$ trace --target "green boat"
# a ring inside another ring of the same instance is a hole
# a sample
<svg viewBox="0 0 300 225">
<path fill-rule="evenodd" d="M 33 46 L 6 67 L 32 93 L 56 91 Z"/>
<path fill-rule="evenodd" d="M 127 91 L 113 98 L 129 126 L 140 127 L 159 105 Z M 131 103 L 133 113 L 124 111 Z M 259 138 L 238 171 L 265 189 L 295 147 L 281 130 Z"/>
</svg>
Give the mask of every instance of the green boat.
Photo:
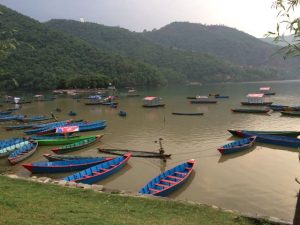
<svg viewBox="0 0 300 225">
<path fill-rule="evenodd" d="M 256 134 L 273 135 L 278 136 L 282 136 L 295 137 L 295 138 L 299 136 L 300 135 L 300 131 L 265 131 L 251 130 L 238 130 L 231 129 L 227 130 L 233 135 L 236 136 L 240 136 L 238 135 L 242 132 L 254 133 L 254 135 Z"/>
<path fill-rule="evenodd" d="M 39 146 L 59 145 L 65 145 L 70 144 L 84 140 L 94 138 L 96 138 L 97 135 L 90 135 L 88 136 L 77 136 L 71 137 L 61 138 L 45 139 L 37 140 L 39 144 Z"/>
<path fill-rule="evenodd" d="M 104 136 L 102 135 L 96 135 L 94 137 L 82 140 L 79 141 L 74 143 L 65 145 L 57 148 L 53 148 L 52 151 L 57 154 L 62 154 L 78 150 L 82 149 L 97 142 L 98 141 Z"/>
<path fill-rule="evenodd" d="M 283 115 L 290 116 L 300 117 L 300 111 L 281 111 L 280 113 Z"/>
</svg>

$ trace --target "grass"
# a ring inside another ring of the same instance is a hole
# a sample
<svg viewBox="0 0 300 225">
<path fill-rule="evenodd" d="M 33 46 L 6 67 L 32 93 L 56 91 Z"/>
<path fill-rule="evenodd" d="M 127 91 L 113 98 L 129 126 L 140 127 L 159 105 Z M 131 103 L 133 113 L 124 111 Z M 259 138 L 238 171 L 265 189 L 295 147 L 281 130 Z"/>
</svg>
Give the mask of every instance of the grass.
<svg viewBox="0 0 300 225">
<path fill-rule="evenodd" d="M 117 225 L 128 224 L 132 225 L 137 224 L 149 225 L 158 224 L 178 224 L 182 225 L 189 224 L 214 225 L 262 225 L 272 224 L 265 221 L 247 219 L 237 215 L 216 210 L 206 206 L 193 205 L 189 204 L 172 201 L 165 201 L 154 199 L 129 197 L 113 194 L 99 193 L 89 190 L 72 189 L 54 185 L 37 183 L 23 180 L 11 179 L 0 175 L 0 224 L 15 225 L 20 224 L 24 225 L 39 224 L 37 225 L 60 224 L 85 225 L 92 224 L 99 225 L 104 224 Z"/>
</svg>

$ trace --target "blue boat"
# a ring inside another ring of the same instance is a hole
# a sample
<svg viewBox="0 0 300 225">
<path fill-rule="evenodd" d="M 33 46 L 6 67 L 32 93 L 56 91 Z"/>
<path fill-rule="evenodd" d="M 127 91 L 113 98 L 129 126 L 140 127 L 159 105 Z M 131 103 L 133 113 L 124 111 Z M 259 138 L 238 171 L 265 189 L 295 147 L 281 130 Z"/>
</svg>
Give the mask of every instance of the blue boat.
<svg viewBox="0 0 300 225">
<path fill-rule="evenodd" d="M 26 116 L 20 119 L 17 119 L 23 122 L 34 122 L 48 120 L 54 119 L 54 117 L 47 117 L 43 115 L 39 116 L 35 116 L 27 117 Z"/>
<path fill-rule="evenodd" d="M 8 159 L 11 164 L 15 164 L 26 159 L 35 153 L 37 149 L 38 145 L 38 143 L 36 142 L 29 142 L 28 144 L 24 145 L 15 151 L 10 154 L 8 158 Z"/>
<path fill-rule="evenodd" d="M 119 111 L 119 116 L 124 117 L 128 116 L 126 115 L 128 114 L 124 111 Z"/>
<path fill-rule="evenodd" d="M 69 181 L 77 182 L 79 183 L 92 184 L 105 178 L 117 172 L 123 168 L 131 157 L 131 153 L 129 153 L 122 156 L 109 161 L 89 168 L 69 176 L 64 178 L 64 180 Z"/>
<path fill-rule="evenodd" d="M 250 148 L 254 145 L 256 138 L 257 137 L 253 136 L 252 137 L 241 139 L 230 143 L 222 146 L 223 147 L 218 148 L 218 151 L 222 154 L 227 154 L 236 153 Z"/>
<path fill-rule="evenodd" d="M 0 122 L 15 120 L 19 120 L 24 118 L 26 116 L 22 115 L 2 115 L 4 116 L 0 116 Z"/>
<path fill-rule="evenodd" d="M 9 115 L 13 112 L 11 111 L 2 111 L 1 110 L 0 115 Z"/>
<path fill-rule="evenodd" d="M 140 190 L 139 193 L 144 194 L 159 196 L 166 196 L 168 195 L 179 188 L 185 183 L 192 172 L 196 162 L 194 159 L 190 159 L 190 160 L 162 173 L 153 179 Z"/>
<path fill-rule="evenodd" d="M 23 167 L 26 167 L 25 168 L 33 173 L 52 173 L 67 172 L 86 169 L 95 165 L 109 161 L 113 159 L 114 158 L 102 157 L 96 157 L 98 158 L 88 159 L 76 159 L 72 160 L 56 161 L 51 162 L 47 161 L 36 162 L 28 164 L 24 164 Z"/>
<path fill-rule="evenodd" d="M 8 139 L 0 140 L 0 149 L 16 144 L 24 141 L 24 138 L 10 138 Z"/>
<path fill-rule="evenodd" d="M 229 97 L 230 96 L 217 95 L 216 94 L 215 98 L 222 99 L 228 99 Z"/>
<path fill-rule="evenodd" d="M 29 144 L 29 141 L 25 141 L 23 139 L 21 142 L 17 141 L 16 142 L 14 141 L 10 141 L 4 144 L 2 148 L 0 150 L 0 158 L 5 157 L 9 155 L 14 151 L 15 151 L 19 149 L 23 146 Z"/>
<path fill-rule="evenodd" d="M 106 121 L 104 119 L 103 121 L 99 121 L 87 124 L 81 125 L 79 127 L 79 132 L 84 132 L 89 131 L 100 130 L 104 129 L 107 125 Z"/>
<path fill-rule="evenodd" d="M 52 128 L 54 129 L 55 127 L 64 126 L 68 124 L 68 122 L 64 121 L 62 122 L 58 122 L 54 124 L 52 124 L 48 126 L 44 126 L 31 130 L 24 131 L 24 133 L 29 135 L 32 134 L 38 133 L 49 129 Z"/>
<path fill-rule="evenodd" d="M 71 111 L 67 114 L 70 116 L 76 116 L 78 114 L 76 112 L 72 111 Z"/>
<path fill-rule="evenodd" d="M 256 136 L 256 141 L 258 142 L 276 145 L 290 147 L 299 148 L 300 146 L 300 139 L 291 137 L 274 135 L 269 135 L 253 133 L 242 131 L 236 131 L 237 135 L 240 136 L 247 137 Z"/>
</svg>

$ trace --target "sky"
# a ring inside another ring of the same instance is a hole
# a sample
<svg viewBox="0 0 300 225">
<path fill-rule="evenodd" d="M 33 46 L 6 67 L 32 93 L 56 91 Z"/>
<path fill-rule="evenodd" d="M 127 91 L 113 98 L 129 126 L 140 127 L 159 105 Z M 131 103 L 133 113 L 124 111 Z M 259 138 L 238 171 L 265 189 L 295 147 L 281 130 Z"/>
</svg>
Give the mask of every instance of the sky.
<svg viewBox="0 0 300 225">
<path fill-rule="evenodd" d="M 134 31 L 138 31 L 158 29 L 174 21 L 181 21 L 206 24 L 220 24 L 235 28 L 250 34 L 256 37 L 263 37 L 267 32 L 276 30 L 277 15 L 277 11 L 271 8 L 273 0 L 0 0 L 0 3 L 19 12 L 42 22 L 52 19 L 69 19 L 89 21 L 109 26 L 119 26 Z"/>
</svg>

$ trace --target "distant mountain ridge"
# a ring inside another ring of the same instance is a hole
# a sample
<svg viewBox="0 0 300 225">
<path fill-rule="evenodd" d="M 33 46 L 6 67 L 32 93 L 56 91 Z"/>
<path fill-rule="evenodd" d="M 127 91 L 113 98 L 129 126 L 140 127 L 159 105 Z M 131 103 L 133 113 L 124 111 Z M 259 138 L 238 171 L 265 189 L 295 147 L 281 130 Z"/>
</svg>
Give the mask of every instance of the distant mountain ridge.
<svg viewBox="0 0 300 225">
<path fill-rule="evenodd" d="M 232 81 L 258 80 L 279 79 L 283 79 L 287 74 L 278 71 L 271 66 L 262 65 L 258 66 L 248 65 L 236 65 L 228 60 L 223 61 L 219 56 L 201 52 L 185 48 L 179 48 L 168 46 L 149 37 L 158 31 L 138 33 L 129 31 L 123 28 L 115 27 L 110 27 L 94 23 L 87 22 L 83 23 L 77 21 L 69 20 L 55 19 L 45 23 L 50 27 L 70 34 L 76 36 L 100 49 L 108 51 L 113 51 L 137 60 L 141 60 L 148 63 L 164 68 L 168 68 L 176 71 L 185 74 L 188 79 L 209 82 Z M 259 45 L 267 46 L 271 56 L 272 46 L 269 45 L 250 36 L 252 42 L 258 41 Z M 279 62 L 275 65 L 286 63 L 278 56 Z M 174 37 L 169 37 L 168 41 L 172 42 Z M 242 33 L 242 38 L 247 34 Z M 277 66 L 282 68 L 282 64 Z M 242 55 L 237 58 L 243 58 Z"/>
</svg>

